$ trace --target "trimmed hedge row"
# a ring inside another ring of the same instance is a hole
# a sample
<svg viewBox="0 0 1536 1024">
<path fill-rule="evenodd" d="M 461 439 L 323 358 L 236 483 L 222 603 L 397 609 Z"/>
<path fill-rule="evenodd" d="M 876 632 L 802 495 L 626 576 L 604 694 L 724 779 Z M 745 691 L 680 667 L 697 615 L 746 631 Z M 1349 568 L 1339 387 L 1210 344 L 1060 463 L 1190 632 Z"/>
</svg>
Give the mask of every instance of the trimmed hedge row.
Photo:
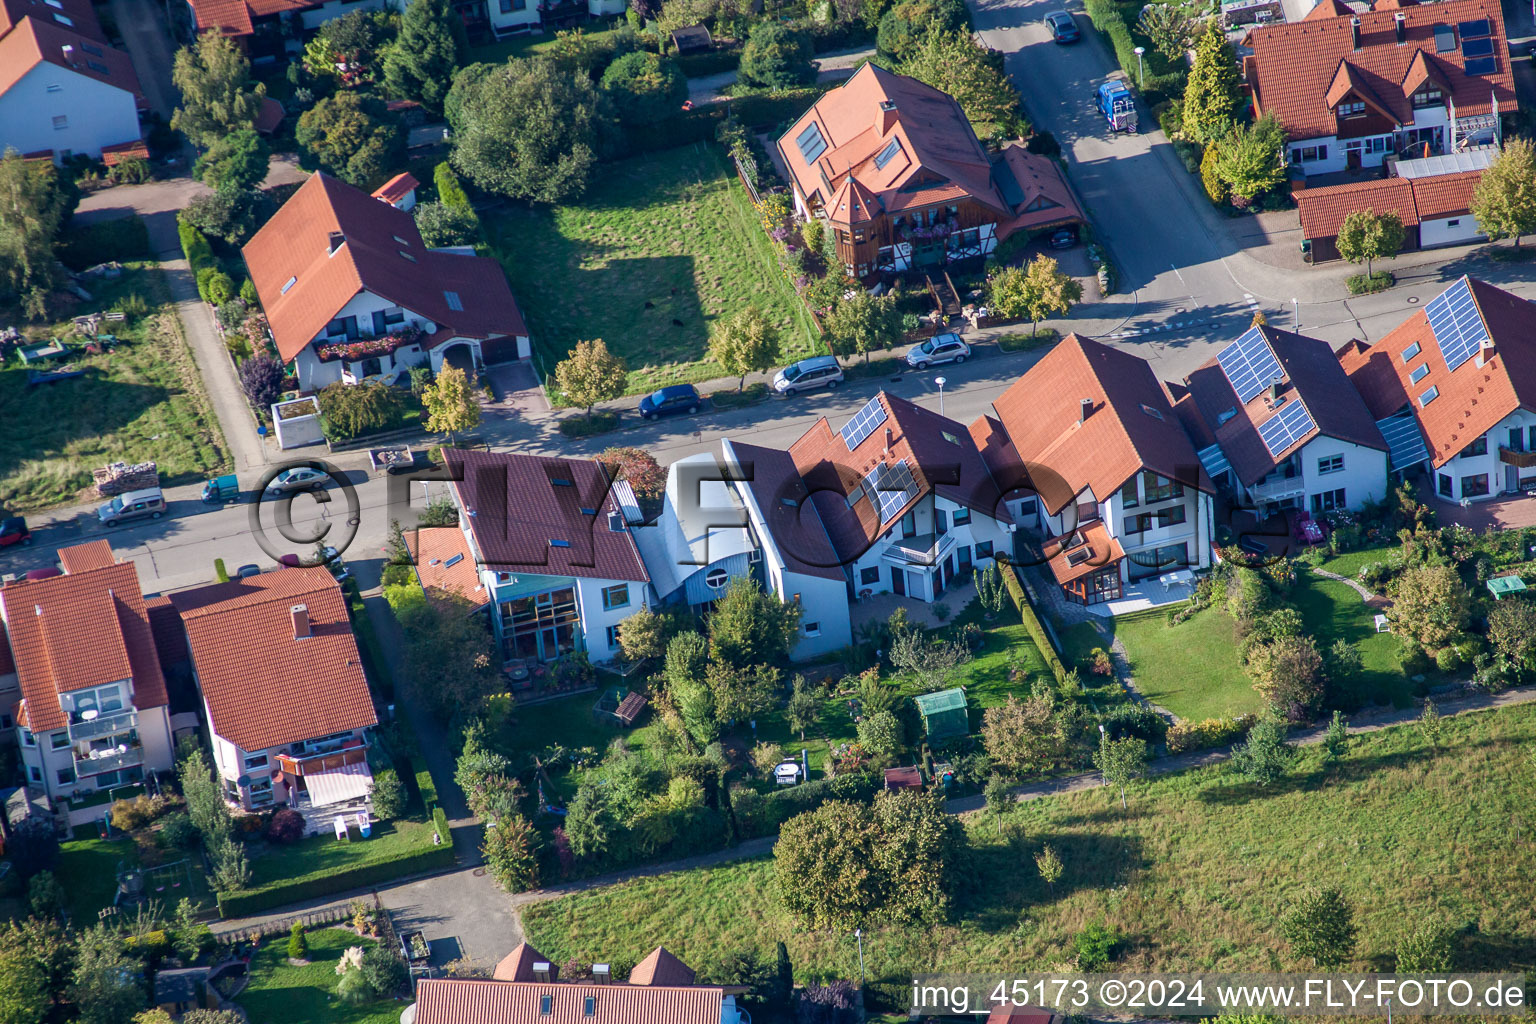
<svg viewBox="0 0 1536 1024">
<path fill-rule="evenodd" d="M 1144 67 L 1138 77 L 1138 60 L 1134 51 L 1136 44 L 1123 14 L 1115 0 L 1085 0 L 1085 10 L 1094 26 L 1108 38 L 1121 69 L 1132 84 L 1140 83 L 1139 88 L 1148 106 L 1169 98 L 1176 98 L 1182 95 L 1186 80 L 1185 75 L 1178 71 L 1161 74 L 1146 73 Z"/>
<path fill-rule="evenodd" d="M 438 809 L 438 794 L 433 777 L 428 769 L 424 767 L 414 772 L 418 790 L 421 796 L 425 811 L 430 812 Z"/>
<path fill-rule="evenodd" d="M 453 840 L 449 823 L 445 811 L 438 805 L 433 811 L 432 816 L 435 830 L 442 844 L 436 849 L 445 849 L 450 852 L 448 860 L 452 860 L 452 855 Z"/>
<path fill-rule="evenodd" d="M 1031 603 L 1014 566 L 1008 566 L 1003 575 L 1006 587 L 1020 614 L 1023 623 L 1058 682 L 1065 682 L 1067 671 Z"/>
<path fill-rule="evenodd" d="M 455 859 L 451 842 L 445 839 L 443 844 L 403 854 L 392 859 L 372 862 L 329 874 L 310 877 L 259 890 L 219 894 L 217 902 L 220 915 L 225 918 L 247 916 L 282 906 L 353 889 L 366 887 L 409 875 L 419 874 L 453 865 Z M 438 823 L 438 828 L 446 833 L 446 817 Z"/>
</svg>

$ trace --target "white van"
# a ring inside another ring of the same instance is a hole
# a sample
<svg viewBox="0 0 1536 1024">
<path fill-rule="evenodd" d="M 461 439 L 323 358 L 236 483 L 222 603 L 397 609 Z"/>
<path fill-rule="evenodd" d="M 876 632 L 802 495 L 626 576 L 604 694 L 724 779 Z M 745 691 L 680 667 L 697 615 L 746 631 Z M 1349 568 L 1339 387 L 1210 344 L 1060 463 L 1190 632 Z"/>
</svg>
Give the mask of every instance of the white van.
<svg viewBox="0 0 1536 1024">
<path fill-rule="evenodd" d="M 111 527 L 143 518 L 159 519 L 166 508 L 161 488 L 155 487 L 126 492 L 99 507 L 98 516 L 104 526 Z"/>
</svg>

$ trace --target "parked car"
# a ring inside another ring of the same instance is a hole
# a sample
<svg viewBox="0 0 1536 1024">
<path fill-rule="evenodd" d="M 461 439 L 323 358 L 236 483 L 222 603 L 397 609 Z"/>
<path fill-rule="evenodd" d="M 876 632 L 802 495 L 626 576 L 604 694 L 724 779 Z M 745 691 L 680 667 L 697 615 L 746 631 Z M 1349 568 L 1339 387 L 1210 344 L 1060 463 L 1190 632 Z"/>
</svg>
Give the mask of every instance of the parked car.
<svg viewBox="0 0 1536 1024">
<path fill-rule="evenodd" d="M 1070 227 L 1063 227 L 1052 233 L 1049 239 L 1049 246 L 1053 249 L 1066 249 L 1075 246 L 1078 241 L 1078 233 L 1076 228 Z"/>
<path fill-rule="evenodd" d="M 910 349 L 906 356 L 907 364 L 918 369 L 924 369 L 931 365 L 950 362 L 961 363 L 970 355 L 969 345 L 955 333 L 945 333 L 930 338 Z"/>
<path fill-rule="evenodd" d="M 113 497 L 111 501 L 98 508 L 98 517 L 104 526 L 113 527 L 123 523 L 146 518 L 159 519 L 166 508 L 161 488 L 154 487 L 127 492 Z"/>
<path fill-rule="evenodd" d="M 1067 12 L 1059 10 L 1047 13 L 1044 17 L 1044 22 L 1050 31 L 1054 41 L 1058 44 L 1068 44 L 1076 42 L 1080 39 L 1080 32 L 1072 16 Z"/>
<path fill-rule="evenodd" d="M 24 575 L 25 580 L 43 580 L 63 575 L 62 570 L 54 566 L 28 570 Z"/>
<path fill-rule="evenodd" d="M 351 578 L 350 570 L 341 558 L 337 548 L 327 545 L 324 549 L 325 565 L 339 583 L 344 583 Z"/>
<path fill-rule="evenodd" d="M 203 503 L 210 504 L 232 500 L 238 501 L 240 497 L 240 492 L 237 478 L 233 473 L 206 480 L 201 493 L 201 499 Z"/>
<path fill-rule="evenodd" d="M 642 418 L 650 420 L 665 416 L 683 413 L 692 414 L 697 413 L 701 405 L 701 397 L 693 385 L 686 384 L 670 386 L 660 389 L 644 397 L 640 402 L 639 411 Z"/>
<path fill-rule="evenodd" d="M 298 554 L 292 553 L 280 555 L 277 560 L 280 566 L 285 567 L 301 567 L 303 563 L 301 558 Z"/>
<path fill-rule="evenodd" d="M 253 563 L 249 563 L 241 566 L 236 570 L 235 579 L 246 579 L 261 574 L 262 571 L 260 565 Z"/>
<path fill-rule="evenodd" d="M 776 374 L 772 385 L 775 391 L 782 394 L 794 394 L 820 387 L 834 388 L 844 381 L 844 374 L 835 356 L 826 355 L 807 358 L 784 368 Z"/>
<path fill-rule="evenodd" d="M 277 495 L 322 489 L 326 486 L 329 479 L 328 475 L 310 467 L 300 466 L 290 468 L 280 472 L 268 485 L 265 492 L 269 495 Z"/>
<path fill-rule="evenodd" d="M 24 518 L 18 516 L 0 519 L 0 547 L 31 543 L 31 533 Z"/>
</svg>

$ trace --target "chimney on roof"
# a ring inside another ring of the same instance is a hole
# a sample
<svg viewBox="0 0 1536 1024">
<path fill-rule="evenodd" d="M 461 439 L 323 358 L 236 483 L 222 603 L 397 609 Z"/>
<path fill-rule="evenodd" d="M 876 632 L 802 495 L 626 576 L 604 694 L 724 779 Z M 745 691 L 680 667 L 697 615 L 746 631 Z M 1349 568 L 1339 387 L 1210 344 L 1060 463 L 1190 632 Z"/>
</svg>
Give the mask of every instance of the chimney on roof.
<svg viewBox="0 0 1536 1024">
<path fill-rule="evenodd" d="M 606 984 L 611 982 L 611 965 L 607 963 L 592 963 L 592 975 L 594 983 L 599 984 Z"/>
<path fill-rule="evenodd" d="M 554 981 L 554 972 L 551 963 L 547 961 L 536 961 L 531 966 L 532 972 L 536 981 L 548 983 Z"/>
<path fill-rule="evenodd" d="M 875 127 L 878 135 L 882 137 L 888 133 L 897 121 L 897 104 L 891 100 L 885 100 L 880 102 L 877 113 Z"/>
<path fill-rule="evenodd" d="M 884 432 L 884 455 L 888 456 L 890 455 L 893 442 L 893 432 L 891 428 L 887 427 Z"/>
<path fill-rule="evenodd" d="M 1399 11 L 1394 15 L 1394 22 L 1395 40 L 1397 45 L 1404 45 L 1406 41 L 1406 19 L 1404 14 Z"/>
<path fill-rule="evenodd" d="M 1282 378 L 1277 378 L 1271 383 L 1270 392 L 1271 403 L 1278 403 L 1281 399 L 1284 388 L 1284 382 Z"/>
<path fill-rule="evenodd" d="M 329 233 L 328 250 L 329 254 L 333 255 L 346 240 L 344 234 L 339 231 L 334 231 Z"/>
<path fill-rule="evenodd" d="M 299 604 L 291 607 L 290 611 L 292 619 L 294 636 L 295 640 L 305 639 L 313 636 L 306 604 Z"/>
<path fill-rule="evenodd" d="M 73 55 L 74 47 L 69 44 L 64 44 L 61 48 L 64 59 L 68 62 L 73 62 Z"/>
<path fill-rule="evenodd" d="M 1494 343 L 1491 338 L 1485 338 L 1480 344 L 1477 352 L 1475 365 L 1479 368 L 1483 368 L 1488 359 L 1494 356 L 1496 351 Z"/>
<path fill-rule="evenodd" d="M 1361 31 L 1361 22 L 1359 17 L 1356 15 L 1351 17 L 1350 23 L 1351 29 L 1352 50 L 1357 51 L 1362 50 Z"/>
<path fill-rule="evenodd" d="M 1080 409 L 1079 424 L 1083 423 L 1091 414 L 1094 404 L 1092 398 L 1083 398 L 1080 402 Z"/>
</svg>

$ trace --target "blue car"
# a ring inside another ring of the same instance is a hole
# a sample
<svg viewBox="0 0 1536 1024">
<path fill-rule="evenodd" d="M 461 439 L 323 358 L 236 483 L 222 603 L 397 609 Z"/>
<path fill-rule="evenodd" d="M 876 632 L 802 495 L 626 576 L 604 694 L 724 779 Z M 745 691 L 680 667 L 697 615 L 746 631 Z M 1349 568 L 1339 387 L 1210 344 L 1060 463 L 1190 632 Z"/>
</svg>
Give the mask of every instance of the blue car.
<svg viewBox="0 0 1536 1024">
<path fill-rule="evenodd" d="M 681 413 L 693 414 L 698 412 L 701 405 L 701 397 L 693 385 L 684 384 L 662 388 L 644 397 L 639 404 L 639 410 L 641 417 L 648 420 Z"/>
<path fill-rule="evenodd" d="M 1080 33 L 1071 15 L 1064 11 L 1053 11 L 1044 16 L 1044 22 L 1050 31 L 1055 42 L 1063 45 L 1077 42 L 1080 37 Z"/>
</svg>

